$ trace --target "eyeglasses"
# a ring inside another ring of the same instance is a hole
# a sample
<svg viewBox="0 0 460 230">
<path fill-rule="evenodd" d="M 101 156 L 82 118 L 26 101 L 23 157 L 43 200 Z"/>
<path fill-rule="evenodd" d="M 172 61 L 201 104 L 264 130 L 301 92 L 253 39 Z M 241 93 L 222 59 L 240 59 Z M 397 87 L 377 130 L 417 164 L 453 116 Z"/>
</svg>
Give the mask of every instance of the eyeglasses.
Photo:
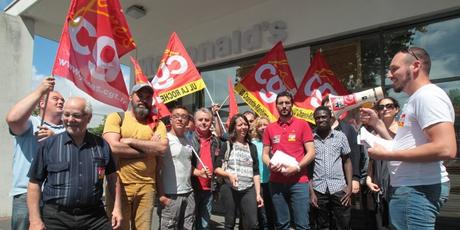
<svg viewBox="0 0 460 230">
<path fill-rule="evenodd" d="M 385 109 L 386 108 L 388 110 L 396 108 L 394 107 L 396 106 L 392 103 L 388 103 L 388 104 L 381 105 L 377 105 L 376 108 L 378 111 L 381 111 Z"/>
<path fill-rule="evenodd" d="M 189 116 L 187 115 L 180 115 L 174 114 L 170 116 L 172 117 L 171 118 L 175 119 L 179 119 L 179 118 L 183 120 L 188 120 Z"/>
<path fill-rule="evenodd" d="M 63 117 L 65 118 L 69 118 L 72 117 L 76 119 L 81 119 L 82 117 L 86 115 L 86 113 L 63 113 Z"/>
</svg>

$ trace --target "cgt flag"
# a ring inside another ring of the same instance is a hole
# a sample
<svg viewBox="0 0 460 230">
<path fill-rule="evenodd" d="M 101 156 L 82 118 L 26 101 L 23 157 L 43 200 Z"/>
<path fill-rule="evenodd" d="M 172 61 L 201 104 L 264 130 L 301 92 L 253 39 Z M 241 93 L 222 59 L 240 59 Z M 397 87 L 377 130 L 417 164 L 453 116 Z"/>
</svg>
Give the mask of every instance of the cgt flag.
<svg viewBox="0 0 460 230">
<path fill-rule="evenodd" d="M 228 78 L 228 83 L 229 101 L 229 113 L 228 118 L 226 123 L 227 127 L 229 127 L 230 121 L 233 116 L 238 113 L 238 104 L 237 106 L 232 80 L 231 78 Z"/>
<path fill-rule="evenodd" d="M 156 115 L 160 118 L 166 117 L 171 115 L 169 110 L 165 104 L 159 102 L 159 98 L 155 95 L 155 91 L 153 97 L 153 103 L 154 109 L 157 111 L 153 111 L 154 115 Z M 131 56 L 130 57 L 132 64 L 133 62 L 135 77 L 135 83 L 137 84 L 146 83 L 151 85 L 151 84 L 148 80 L 148 79 L 144 74 L 140 66 L 136 60 Z"/>
<path fill-rule="evenodd" d="M 158 71 L 151 82 L 155 92 L 160 98 L 163 103 L 167 103 L 187 95 L 203 89 L 206 87 L 204 82 L 176 33 L 174 32 L 171 36 L 163 56 L 160 63 Z"/>
<path fill-rule="evenodd" d="M 275 101 L 278 94 L 284 91 L 290 91 L 293 96 L 296 90 L 296 84 L 287 60 L 282 43 L 278 42 L 271 50 L 246 76 L 235 86 L 235 90 L 249 106 L 250 108 L 260 116 L 267 116 L 271 122 L 276 121 L 279 115 L 278 114 Z"/>
<path fill-rule="evenodd" d="M 345 95 L 349 93 L 336 77 L 334 73 L 330 68 L 326 61 L 319 51 L 317 51 L 300 85 L 294 98 L 295 105 L 293 109 L 294 116 L 305 120 L 314 124 L 313 112 L 321 103 L 323 96 L 328 94 L 341 95 Z"/>
<path fill-rule="evenodd" d="M 71 81 L 79 88 L 94 98 L 102 102 L 127 111 L 129 99 L 128 94 L 120 67 L 120 57 L 135 48 L 135 44 L 132 37 L 120 4 L 118 0 L 107 1 L 85 0 L 72 0 L 70 6 L 63 28 L 58 50 L 51 75 L 63 77 Z"/>
</svg>

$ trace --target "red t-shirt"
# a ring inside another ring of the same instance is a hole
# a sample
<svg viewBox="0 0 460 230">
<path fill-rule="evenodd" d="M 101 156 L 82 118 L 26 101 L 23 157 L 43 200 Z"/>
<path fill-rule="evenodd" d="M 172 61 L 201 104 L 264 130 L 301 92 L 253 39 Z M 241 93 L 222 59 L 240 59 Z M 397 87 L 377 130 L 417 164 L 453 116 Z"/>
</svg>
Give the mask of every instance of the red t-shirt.
<svg viewBox="0 0 460 230">
<path fill-rule="evenodd" d="M 269 124 L 264 133 L 263 138 L 263 146 L 271 146 L 271 154 L 275 153 L 275 151 L 279 150 L 295 158 L 299 163 L 305 154 L 304 143 L 313 141 L 313 138 L 311 129 L 307 122 L 296 118 L 292 118 L 287 122 L 283 122 L 279 121 Z M 279 173 L 271 172 L 270 179 L 271 182 L 288 184 L 301 183 L 305 183 L 309 181 L 306 168 L 303 168 L 300 173 L 287 177 Z"/>
<path fill-rule="evenodd" d="M 211 139 L 209 138 L 200 138 L 200 157 L 203 162 L 210 172 L 213 172 L 213 167 L 211 155 Z M 211 178 L 208 178 L 198 177 L 199 185 L 200 189 L 203 190 L 207 190 L 207 191 L 211 190 Z M 199 162 L 198 161 L 197 169 L 201 170 L 204 166 Z"/>
</svg>

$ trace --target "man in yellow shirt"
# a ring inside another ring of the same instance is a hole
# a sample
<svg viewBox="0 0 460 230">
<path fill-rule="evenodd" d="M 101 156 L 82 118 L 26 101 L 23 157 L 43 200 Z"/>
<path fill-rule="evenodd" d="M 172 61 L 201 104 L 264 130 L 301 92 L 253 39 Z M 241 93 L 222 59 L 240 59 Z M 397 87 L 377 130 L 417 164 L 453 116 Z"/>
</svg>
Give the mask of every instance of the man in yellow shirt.
<svg viewBox="0 0 460 230">
<path fill-rule="evenodd" d="M 156 157 L 163 155 L 168 146 L 168 141 L 166 137 L 166 128 L 164 124 L 152 115 L 152 101 L 153 89 L 148 83 L 134 85 L 131 91 L 130 100 L 131 106 L 129 110 L 120 116 L 121 114 L 115 112 L 108 115 L 103 132 L 103 137 L 109 144 L 112 150 L 113 155 L 118 159 L 119 168 L 118 173 L 121 179 L 122 185 L 122 210 L 123 214 L 122 229 L 150 229 L 152 220 L 152 214 L 155 195 L 157 161 Z M 110 213 L 110 204 L 108 210 Z"/>
</svg>

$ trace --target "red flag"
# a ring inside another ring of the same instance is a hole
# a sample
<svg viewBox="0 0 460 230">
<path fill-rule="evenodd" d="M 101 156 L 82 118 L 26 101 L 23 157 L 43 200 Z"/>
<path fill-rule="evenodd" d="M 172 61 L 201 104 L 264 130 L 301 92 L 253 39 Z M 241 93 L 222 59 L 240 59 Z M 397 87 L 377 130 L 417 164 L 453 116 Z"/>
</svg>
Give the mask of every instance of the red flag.
<svg viewBox="0 0 460 230">
<path fill-rule="evenodd" d="M 135 84 L 145 83 L 149 83 L 148 79 L 144 74 L 140 66 L 136 60 L 136 59 L 131 56 L 130 57 L 130 58 L 134 68 L 135 80 Z"/>
<path fill-rule="evenodd" d="M 71 81 L 79 88 L 94 98 L 104 103 L 126 110 L 128 106 L 129 99 L 128 94 L 121 71 L 119 58 L 136 47 L 133 40 L 127 23 L 118 0 L 106 1 L 82 0 L 72 0 L 63 29 L 58 50 L 52 71 L 52 75 L 63 77 Z"/>
<path fill-rule="evenodd" d="M 252 110 L 256 112 L 260 116 L 265 116 L 269 118 L 271 122 L 276 121 L 278 117 L 278 114 L 275 101 L 278 93 L 288 90 L 294 95 L 296 90 L 296 85 L 281 42 L 278 42 L 266 56 L 235 86 L 235 91 L 242 97 Z"/>
<path fill-rule="evenodd" d="M 162 102 L 165 103 L 172 101 L 205 88 L 205 84 L 199 73 L 176 33 L 174 32 L 171 36 L 163 56 L 157 73 L 153 79 L 152 84 L 155 92 L 160 97 Z"/>
<path fill-rule="evenodd" d="M 153 103 L 154 109 L 157 111 L 152 111 L 153 113 L 161 118 L 164 117 L 171 115 L 169 110 L 165 104 L 163 103 L 159 103 L 158 100 L 159 100 L 154 91 L 153 99 Z M 148 80 L 148 79 L 144 74 L 140 66 L 136 60 L 132 57 L 130 57 L 132 63 L 133 63 L 135 75 L 135 84 L 147 83 L 151 85 L 151 84 Z"/>
<path fill-rule="evenodd" d="M 229 126 L 231 118 L 236 114 L 238 113 L 238 106 L 236 102 L 233 85 L 231 78 L 228 78 L 228 83 L 229 101 L 229 113 L 228 118 L 226 123 L 227 127 Z"/>
<path fill-rule="evenodd" d="M 322 98 L 329 93 L 336 95 L 345 95 L 349 93 L 336 77 L 334 73 L 330 68 L 326 61 L 319 51 L 315 55 L 294 98 L 295 106 L 293 110 L 295 116 L 303 119 L 309 122 L 314 123 L 313 113 L 316 108 L 321 105 Z"/>
</svg>

